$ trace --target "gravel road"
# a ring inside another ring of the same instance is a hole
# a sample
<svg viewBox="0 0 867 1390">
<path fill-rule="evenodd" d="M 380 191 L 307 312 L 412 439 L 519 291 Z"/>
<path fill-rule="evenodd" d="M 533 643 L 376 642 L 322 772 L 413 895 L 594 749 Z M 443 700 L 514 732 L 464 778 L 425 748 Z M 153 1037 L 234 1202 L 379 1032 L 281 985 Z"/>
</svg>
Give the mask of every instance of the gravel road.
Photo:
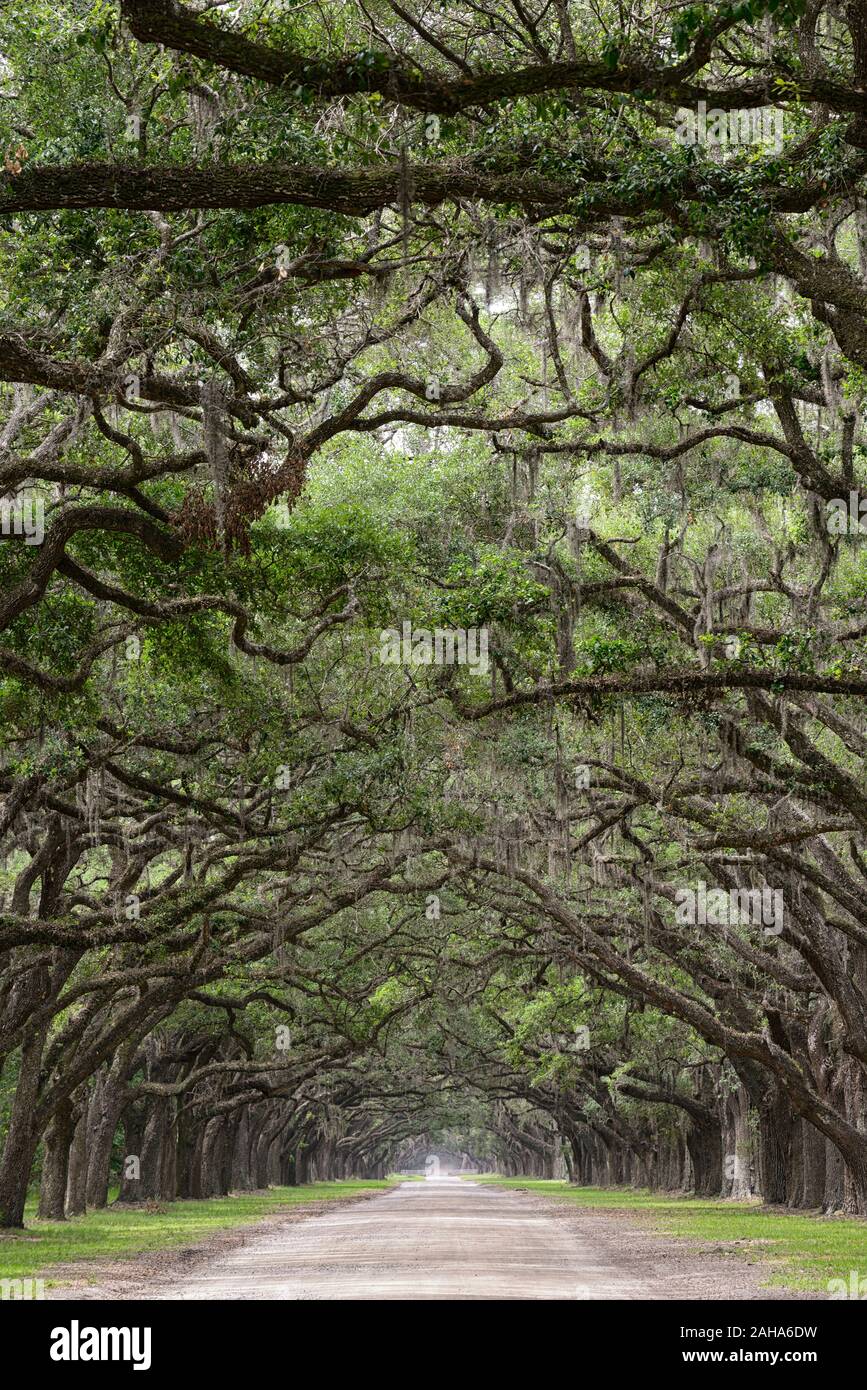
<svg viewBox="0 0 867 1390">
<path fill-rule="evenodd" d="M 767 1268 L 746 1263 L 743 1252 L 720 1247 L 702 1252 L 650 1232 L 612 1211 L 574 1208 L 530 1195 L 453 1178 L 403 1183 L 389 1192 L 291 1223 L 275 1223 L 231 1250 L 199 1262 L 185 1274 L 165 1275 L 148 1288 L 137 1288 L 136 1297 L 178 1300 L 550 1300 L 782 1298 L 786 1294 L 760 1287 Z"/>
</svg>

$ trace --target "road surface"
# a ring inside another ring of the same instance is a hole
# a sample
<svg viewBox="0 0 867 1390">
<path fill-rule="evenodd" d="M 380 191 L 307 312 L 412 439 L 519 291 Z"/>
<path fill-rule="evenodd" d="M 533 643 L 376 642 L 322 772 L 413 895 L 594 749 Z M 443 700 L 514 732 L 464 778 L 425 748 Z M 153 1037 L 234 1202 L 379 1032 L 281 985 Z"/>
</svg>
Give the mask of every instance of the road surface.
<svg viewBox="0 0 867 1390">
<path fill-rule="evenodd" d="M 56 1282 L 48 1291 L 48 1298 L 117 1302 L 127 1300 L 667 1300 L 773 1300 L 824 1297 L 770 1284 L 776 1257 L 773 1239 L 696 1240 L 674 1237 L 629 1209 L 573 1203 L 455 1178 L 403 1183 L 394 1189 L 270 1215 L 256 1225 L 219 1230 L 194 1246 L 154 1250 L 129 1259 L 78 1262 L 49 1269 Z"/>
<path fill-rule="evenodd" d="M 384 1300 L 480 1299 L 622 1299 L 654 1297 L 643 1278 L 612 1262 L 599 1247 L 581 1239 L 553 1206 L 519 1193 L 454 1178 L 408 1182 L 369 1200 L 271 1230 L 191 1273 L 187 1278 L 150 1293 L 157 1299 Z"/>
</svg>

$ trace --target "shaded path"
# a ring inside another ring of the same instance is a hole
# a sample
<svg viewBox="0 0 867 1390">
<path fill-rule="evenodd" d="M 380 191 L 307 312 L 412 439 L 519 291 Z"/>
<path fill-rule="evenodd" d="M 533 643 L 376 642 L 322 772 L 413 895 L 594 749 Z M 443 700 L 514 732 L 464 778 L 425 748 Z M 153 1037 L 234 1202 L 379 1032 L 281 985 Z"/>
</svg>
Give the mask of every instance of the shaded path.
<svg viewBox="0 0 867 1390">
<path fill-rule="evenodd" d="M 164 1299 L 361 1299 L 368 1300 L 653 1298 L 646 1281 L 610 1259 L 597 1245 L 582 1239 L 551 1205 L 511 1191 L 451 1178 L 404 1183 L 389 1193 L 286 1227 L 277 1227 L 175 1283 L 156 1289 L 149 1296 Z"/>
<path fill-rule="evenodd" d="M 773 1245 L 772 1241 L 691 1241 L 663 1235 L 626 1208 L 582 1205 L 453 1178 L 404 1183 L 391 1190 L 271 1216 L 251 1227 L 221 1230 L 203 1244 L 149 1253 L 99 1268 L 85 1261 L 53 1271 L 67 1276 L 47 1297 L 88 1301 L 161 1300 L 479 1300 L 488 1299 L 571 1300 L 766 1300 L 823 1298 L 828 1295 L 765 1286 L 774 1269 L 755 1247 Z"/>
</svg>

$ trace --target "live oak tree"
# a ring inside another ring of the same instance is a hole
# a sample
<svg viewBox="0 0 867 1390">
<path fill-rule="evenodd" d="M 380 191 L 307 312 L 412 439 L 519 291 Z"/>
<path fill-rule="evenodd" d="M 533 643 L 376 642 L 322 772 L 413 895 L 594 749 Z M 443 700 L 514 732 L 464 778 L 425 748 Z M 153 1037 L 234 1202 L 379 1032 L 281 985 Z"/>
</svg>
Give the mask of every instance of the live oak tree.
<svg viewBox="0 0 867 1390">
<path fill-rule="evenodd" d="M 511 1171 L 657 1184 L 865 1214 L 867 1207 L 867 984 L 864 563 L 861 526 L 867 350 L 867 28 L 864 5 L 790 0 L 710 5 L 341 4 L 334 6 L 33 3 L 3 14 L 0 361 L 2 848 L 0 935 L 0 1222 L 19 1226 L 29 1185 L 40 1180 L 40 1214 L 58 1219 L 108 1200 L 164 1199 L 356 1173 L 379 1175 L 435 1146 Z M 486 666 L 382 664 L 381 632 L 485 631 Z M 682 912 L 701 884 L 747 903 L 781 901 L 776 918 Z"/>
</svg>

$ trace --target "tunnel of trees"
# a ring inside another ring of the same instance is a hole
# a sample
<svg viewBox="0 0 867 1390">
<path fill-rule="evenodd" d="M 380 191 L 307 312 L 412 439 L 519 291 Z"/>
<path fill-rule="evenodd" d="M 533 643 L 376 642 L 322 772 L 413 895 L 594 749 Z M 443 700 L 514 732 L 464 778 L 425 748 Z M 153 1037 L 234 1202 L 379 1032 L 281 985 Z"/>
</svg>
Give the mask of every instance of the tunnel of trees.
<svg viewBox="0 0 867 1390">
<path fill-rule="evenodd" d="M 53 1220 L 97 1208 L 418 1167 L 436 1146 L 472 1167 L 601 1184 L 630 1183 L 867 1215 L 867 577 L 859 488 L 867 486 L 867 2 L 861 0 L 747 0 L 699 5 L 655 0 L 321 0 L 315 5 L 21 0 L 0 13 L 0 960 L 0 1225 L 21 1226 L 29 1190 Z"/>
</svg>

